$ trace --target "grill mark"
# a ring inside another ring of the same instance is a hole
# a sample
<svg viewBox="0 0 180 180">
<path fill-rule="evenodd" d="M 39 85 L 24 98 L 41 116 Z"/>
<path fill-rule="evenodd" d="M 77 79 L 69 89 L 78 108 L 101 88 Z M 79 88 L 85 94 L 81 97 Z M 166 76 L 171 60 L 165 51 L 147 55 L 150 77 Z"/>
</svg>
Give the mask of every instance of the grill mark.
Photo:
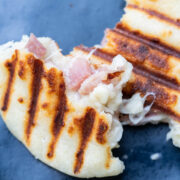
<svg viewBox="0 0 180 180">
<path fill-rule="evenodd" d="M 167 115 L 171 116 L 174 120 L 176 120 L 180 122 L 180 115 L 170 109 L 165 108 L 156 104 L 154 104 L 152 108 L 153 108 L 160 111 L 161 112 L 162 112 Z"/>
<path fill-rule="evenodd" d="M 140 74 L 138 75 L 144 76 L 162 85 L 178 91 L 180 91 L 180 85 L 176 79 L 168 77 L 162 74 L 157 73 L 149 69 L 144 67 L 145 66 L 134 64 L 136 63 L 131 62 L 133 65 L 133 72 L 136 74 Z M 112 60 L 115 55 L 111 54 L 108 52 L 103 52 L 98 50 L 95 51 L 99 53 L 94 53 L 94 55 L 99 56 L 97 57 L 103 58 L 109 62 L 112 62 Z M 77 47 L 81 50 L 87 53 L 90 52 L 90 48 L 83 47 Z M 104 53 L 103 57 L 102 54 L 102 53 Z M 106 58 L 107 56 L 107 60 Z"/>
<path fill-rule="evenodd" d="M 49 73 L 45 74 L 46 79 L 47 79 L 50 90 L 49 93 L 52 93 L 56 91 L 57 87 L 56 73 L 56 69 L 55 68 L 51 68 L 48 72 Z"/>
<path fill-rule="evenodd" d="M 76 174 L 80 173 L 80 171 L 83 165 L 84 161 L 84 156 L 85 150 L 87 146 L 89 140 L 92 133 L 95 119 L 96 114 L 95 110 L 91 108 L 87 108 L 85 115 L 82 118 L 78 119 L 74 119 L 74 122 L 77 127 L 78 127 L 79 131 L 80 138 L 80 142 L 77 153 L 76 153 L 75 157 L 74 170 L 74 174 Z"/>
<path fill-rule="evenodd" d="M 116 25 L 116 29 L 111 30 L 118 33 L 120 33 L 125 36 L 140 42 L 145 44 L 153 48 L 153 49 L 157 49 L 162 52 L 168 55 L 171 55 L 180 58 L 180 51 L 166 44 L 161 42 L 159 39 L 150 37 L 146 35 L 144 35 L 138 31 L 132 31 L 127 27 L 121 23 L 119 23 Z"/>
<path fill-rule="evenodd" d="M 168 104 L 172 105 L 176 103 L 177 101 L 177 96 L 174 96 L 176 95 L 171 96 L 164 90 L 162 88 L 156 87 L 153 86 L 154 82 L 150 80 L 146 80 L 148 81 L 144 83 L 141 81 L 137 80 L 137 81 L 129 83 L 128 84 L 123 90 L 123 97 L 126 98 L 130 98 L 134 93 L 139 92 L 143 94 L 145 94 L 148 92 L 154 92 L 156 95 L 156 99 L 154 103 L 152 108 L 158 110 L 179 120 L 180 120 L 180 114 L 179 114 L 172 109 L 173 108 L 168 107 Z M 147 100 L 148 104 L 150 102 L 152 102 L 152 97 L 149 97 Z"/>
<path fill-rule="evenodd" d="M 10 95 L 12 94 L 11 91 L 15 77 L 15 70 L 18 59 L 18 52 L 19 51 L 15 50 L 15 54 L 12 57 L 12 62 L 6 62 L 5 66 L 6 66 L 9 72 L 9 77 L 7 87 L 4 98 L 3 102 L 3 106 L 1 108 L 2 111 L 7 111 L 10 99 Z"/>
<path fill-rule="evenodd" d="M 157 83 L 170 88 L 175 90 L 180 91 L 180 87 L 178 81 L 177 83 L 176 79 L 170 78 L 164 75 L 154 72 L 149 69 L 146 68 L 139 65 L 136 65 L 131 62 L 133 65 L 133 72 L 136 74 L 138 74 L 144 77 L 148 77 L 147 78 L 152 80 Z"/>
<path fill-rule="evenodd" d="M 161 70 L 165 71 L 169 70 L 169 66 L 167 62 L 169 55 L 165 54 L 158 50 L 152 48 L 144 44 L 134 40 L 122 35 L 122 34 L 115 32 L 111 30 L 109 30 L 106 32 L 110 34 L 106 36 L 110 36 L 108 43 L 110 43 L 111 44 L 106 46 L 111 46 L 112 49 L 113 47 L 112 51 L 115 51 L 115 54 L 121 54 L 127 58 L 129 58 L 129 61 L 135 61 L 138 63 L 150 62 L 152 66 L 159 70 L 161 67 Z"/>
<path fill-rule="evenodd" d="M 106 136 L 105 136 L 107 131 L 108 131 L 109 128 L 107 123 L 105 122 L 101 119 L 100 118 L 97 131 L 96 135 L 96 139 L 98 143 L 103 144 L 105 144 L 107 141 Z"/>
<path fill-rule="evenodd" d="M 162 104 L 162 106 L 169 105 L 173 105 L 177 102 L 177 98 L 178 99 L 176 95 L 170 95 L 170 93 L 166 91 L 164 87 L 159 87 L 153 80 L 146 78 L 145 77 L 145 81 L 140 79 L 137 77 L 136 76 L 136 80 L 127 84 L 127 88 L 130 83 L 129 90 L 129 91 L 133 93 L 138 92 L 140 91 L 141 93 L 146 94 L 148 92 L 154 92 L 156 95 L 156 103 L 158 104 Z M 150 96 L 146 99 L 149 100 L 151 103 L 153 99 L 153 96 Z"/>
<path fill-rule="evenodd" d="M 56 109 L 56 113 L 54 118 L 52 122 L 51 128 L 52 138 L 50 143 L 49 146 L 47 154 L 47 156 L 50 160 L 51 159 L 54 157 L 55 147 L 57 143 L 58 138 L 59 138 L 62 131 L 65 126 L 65 115 L 68 110 L 67 105 L 67 100 L 65 92 L 66 90 L 65 83 L 62 74 L 61 79 L 62 77 L 62 81 L 59 85 L 58 99 L 59 99 Z"/>
<path fill-rule="evenodd" d="M 33 127 L 35 127 L 35 114 L 36 114 L 38 98 L 40 93 L 41 85 L 41 80 L 43 73 L 43 65 L 42 61 L 34 58 L 34 61 L 32 61 L 32 77 L 33 75 L 31 86 L 31 100 L 28 112 L 28 120 L 25 129 L 26 142 L 28 146 L 30 143 L 30 137 L 32 130 Z M 31 57 L 31 61 L 32 59 L 34 57 Z"/>
<path fill-rule="evenodd" d="M 116 71 L 118 72 L 108 73 L 107 78 L 107 80 L 111 80 L 115 78 L 120 76 L 124 71 Z"/>
<path fill-rule="evenodd" d="M 174 25 L 178 27 L 180 27 L 180 22 L 177 20 L 175 20 L 171 18 L 166 15 L 151 9 L 142 8 L 136 5 L 130 4 L 126 6 L 129 8 L 137 9 L 144 12 L 152 16 L 154 16 L 158 18 L 159 19 Z"/>
</svg>

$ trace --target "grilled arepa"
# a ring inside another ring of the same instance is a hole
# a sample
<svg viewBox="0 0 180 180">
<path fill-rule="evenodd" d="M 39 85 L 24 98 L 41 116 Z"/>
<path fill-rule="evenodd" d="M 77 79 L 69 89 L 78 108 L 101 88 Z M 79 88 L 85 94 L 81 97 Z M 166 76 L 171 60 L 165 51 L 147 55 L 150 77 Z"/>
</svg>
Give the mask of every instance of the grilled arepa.
<svg viewBox="0 0 180 180">
<path fill-rule="evenodd" d="M 99 58 L 93 58 L 93 54 L 94 50 L 88 52 L 85 57 L 82 52 L 75 49 L 70 55 L 66 56 L 62 55 L 59 48 L 55 42 L 49 38 L 36 38 L 32 33 L 30 37 L 26 36 L 19 42 L 9 42 L 0 47 L 0 95 L 1 115 L 8 128 L 27 148 L 35 157 L 48 165 L 69 175 L 80 177 L 100 177 L 117 175 L 124 170 L 124 165 L 119 159 L 112 156 L 111 149 L 118 146 L 117 142 L 121 139 L 122 133 L 122 126 L 118 119 L 119 108 L 123 101 L 122 96 L 122 89 L 130 78 L 132 70 L 132 65 L 119 55 L 112 59 L 106 63 Z"/>
<path fill-rule="evenodd" d="M 167 121 L 171 123 L 170 127 L 173 133 L 169 133 L 169 138 L 172 137 L 174 144 L 180 147 L 179 137 L 180 127 L 179 129 L 180 113 L 180 54 L 180 0 L 174 0 L 170 1 L 166 0 L 127 0 L 127 5 L 125 9 L 125 13 L 120 21 L 114 29 L 107 29 L 102 43 L 103 47 L 101 51 L 108 56 L 114 57 L 118 54 L 122 54 L 127 60 L 133 64 L 133 73 L 131 78 L 124 90 L 124 94 L 127 96 L 132 96 L 135 92 L 139 92 L 144 95 L 150 92 L 155 94 L 155 99 L 152 108 L 156 114 L 163 112 L 177 122 Z M 146 100 L 152 101 L 150 97 Z"/>
</svg>

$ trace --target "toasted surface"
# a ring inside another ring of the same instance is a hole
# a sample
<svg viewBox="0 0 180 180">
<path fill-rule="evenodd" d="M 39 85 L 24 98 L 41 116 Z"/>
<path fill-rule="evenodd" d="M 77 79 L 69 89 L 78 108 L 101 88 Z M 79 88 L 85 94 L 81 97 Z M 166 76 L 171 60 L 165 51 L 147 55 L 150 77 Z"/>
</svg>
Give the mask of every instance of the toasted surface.
<svg viewBox="0 0 180 180">
<path fill-rule="evenodd" d="M 109 57 L 112 57 L 120 54 L 133 64 L 133 76 L 124 89 L 124 93 L 128 96 L 132 96 L 136 92 L 140 92 L 144 94 L 148 92 L 152 92 L 155 93 L 156 97 L 153 108 L 157 109 L 170 115 L 175 119 L 180 120 L 180 78 L 179 74 L 180 70 L 180 43 L 179 39 L 180 33 L 180 28 L 179 19 L 180 15 L 178 9 L 180 2 L 175 0 L 171 1 L 161 0 L 152 1 L 148 0 L 139 1 L 131 0 L 127 0 L 127 5 L 125 9 L 125 13 L 120 21 L 114 29 L 107 29 L 105 35 L 101 51 Z M 105 55 L 100 55 L 105 57 Z"/>
<path fill-rule="evenodd" d="M 129 97 L 133 95 L 134 93 L 139 92 L 140 92 L 145 95 L 148 92 L 153 92 L 156 94 L 156 98 L 154 103 L 153 108 L 160 110 L 170 115 L 178 120 L 180 120 L 180 113 L 179 109 L 180 103 L 179 104 L 180 98 L 179 90 L 170 86 L 165 82 L 167 81 L 161 81 L 161 79 L 152 73 L 148 71 L 142 67 L 142 68 L 138 66 L 134 65 L 133 72 L 131 78 L 123 90 L 125 95 Z M 106 63 L 110 63 L 114 56 L 114 53 L 110 53 L 111 50 L 109 48 L 108 50 L 103 48 L 104 49 L 98 49 L 94 52 L 93 56 L 94 60 L 96 58 L 101 61 L 99 62 Z M 83 53 L 86 55 L 90 50 L 90 48 L 87 48 L 83 46 L 75 47 L 75 51 L 79 53 Z M 129 55 L 125 56 L 129 60 L 128 56 Z"/>
<path fill-rule="evenodd" d="M 128 4 L 125 9 L 125 13 L 119 24 L 117 24 L 117 28 L 121 26 L 123 26 L 123 28 L 128 30 L 134 32 L 138 33 L 139 36 L 143 36 L 144 38 L 158 41 L 163 45 L 167 46 L 178 51 L 180 50 L 180 43 L 179 36 L 180 38 L 179 30 L 180 26 L 179 21 L 175 18 L 169 18 L 165 15 L 161 13 L 161 14 L 155 11 L 151 11 L 150 7 L 146 9 L 144 6 L 142 9 L 141 5 Z M 168 5 L 166 11 L 167 13 L 169 10 Z M 177 3 L 178 7 L 180 3 Z M 164 2 L 163 4 L 167 3 L 168 2 Z M 180 17 L 179 15 L 178 18 Z"/>
<path fill-rule="evenodd" d="M 180 8 L 180 4 L 179 0 L 170 0 L 172 1 L 166 0 L 127 0 L 127 3 L 130 4 L 136 5 L 142 8 L 143 8 L 160 13 L 161 13 L 170 18 L 171 18 L 178 23 L 180 18 L 180 14 L 179 10 Z"/>
<path fill-rule="evenodd" d="M 180 147 L 179 138 L 180 107 L 180 78 L 179 74 L 180 70 L 180 13 L 179 9 L 180 7 L 180 1 L 176 0 L 169 1 L 167 0 L 127 0 L 127 5 L 125 8 L 125 13 L 114 29 L 108 29 L 106 31 L 101 50 L 105 54 L 100 57 L 112 57 L 121 54 L 129 61 L 133 64 L 133 73 L 131 78 L 124 90 L 124 94 L 131 97 L 136 91 L 144 94 L 148 92 L 153 92 L 156 97 L 152 108 L 156 111 L 160 111 L 170 116 L 173 120 L 168 120 L 171 130 L 169 134 L 169 138 L 172 138 L 174 145 Z"/>
</svg>

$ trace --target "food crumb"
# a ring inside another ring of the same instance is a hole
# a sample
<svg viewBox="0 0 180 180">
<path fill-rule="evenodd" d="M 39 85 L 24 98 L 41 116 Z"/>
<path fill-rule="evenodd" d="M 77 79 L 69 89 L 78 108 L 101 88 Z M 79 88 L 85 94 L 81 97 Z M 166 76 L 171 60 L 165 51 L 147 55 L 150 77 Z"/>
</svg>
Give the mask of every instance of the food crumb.
<svg viewBox="0 0 180 180">
<path fill-rule="evenodd" d="M 150 158 L 152 160 L 156 160 L 160 159 L 162 155 L 160 154 L 162 153 L 155 153 L 151 155 Z"/>
<path fill-rule="evenodd" d="M 127 160 L 128 159 L 128 155 L 126 154 L 125 153 L 122 157 L 122 159 Z"/>
<path fill-rule="evenodd" d="M 23 101 L 23 98 L 19 97 L 21 98 L 18 98 L 19 103 L 23 103 L 24 99 Z"/>
</svg>

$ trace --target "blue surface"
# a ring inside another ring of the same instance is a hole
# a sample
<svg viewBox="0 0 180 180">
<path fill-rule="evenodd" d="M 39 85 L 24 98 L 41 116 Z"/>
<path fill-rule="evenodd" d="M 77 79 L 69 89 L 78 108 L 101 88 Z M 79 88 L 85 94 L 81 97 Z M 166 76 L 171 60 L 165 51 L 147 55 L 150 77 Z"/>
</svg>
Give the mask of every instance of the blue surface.
<svg viewBox="0 0 180 180">
<path fill-rule="evenodd" d="M 3 43 L 13 39 L 15 40 L 19 40 L 23 34 L 28 34 L 32 32 L 37 36 L 49 36 L 56 40 L 66 55 L 75 46 L 81 44 L 91 46 L 100 42 L 103 36 L 105 28 L 110 27 L 114 27 L 119 20 L 123 12 L 123 8 L 125 4 L 123 0 L 36 0 L 28 1 L 24 0 L 0 0 L 0 43 Z M 114 154 L 121 158 L 124 154 L 128 155 L 128 159 L 124 161 L 126 166 L 126 170 L 122 175 L 112 178 L 107 178 L 107 179 L 136 180 L 180 180 L 180 150 L 174 147 L 171 142 L 166 142 L 166 134 L 168 131 L 168 127 L 164 125 L 155 126 L 149 125 L 142 127 L 126 127 L 119 149 L 114 150 Z M 0 121 L 0 180 L 68 180 L 75 179 L 57 171 L 45 165 L 36 159 L 27 151 L 25 147 L 12 136 L 5 126 L 1 119 Z M 162 152 L 162 158 L 156 161 L 150 161 L 150 155 L 157 152 Z"/>
</svg>

